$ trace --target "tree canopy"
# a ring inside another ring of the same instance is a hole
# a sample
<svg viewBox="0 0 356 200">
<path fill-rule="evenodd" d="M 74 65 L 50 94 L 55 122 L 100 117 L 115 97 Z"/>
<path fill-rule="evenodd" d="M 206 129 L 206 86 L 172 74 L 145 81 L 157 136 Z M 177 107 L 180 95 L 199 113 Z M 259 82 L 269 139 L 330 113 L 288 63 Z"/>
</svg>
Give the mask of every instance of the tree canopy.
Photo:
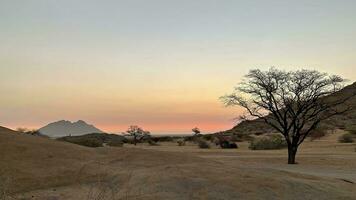
<svg viewBox="0 0 356 200">
<path fill-rule="evenodd" d="M 223 102 L 228 106 L 238 105 L 246 109 L 250 117 L 263 119 L 267 123 L 284 136 L 288 144 L 289 153 L 294 154 L 289 156 L 291 164 L 295 163 L 295 156 L 298 147 L 313 130 L 317 128 L 321 121 L 325 120 L 335 115 L 339 115 L 350 110 L 352 108 L 345 103 L 356 94 L 351 93 L 340 98 L 335 98 L 330 96 L 344 87 L 345 81 L 342 77 L 313 70 L 307 70 L 285 71 L 271 68 L 265 72 L 258 69 L 251 70 L 244 78 L 242 82 L 236 87 L 233 93 L 222 97 Z"/>
</svg>

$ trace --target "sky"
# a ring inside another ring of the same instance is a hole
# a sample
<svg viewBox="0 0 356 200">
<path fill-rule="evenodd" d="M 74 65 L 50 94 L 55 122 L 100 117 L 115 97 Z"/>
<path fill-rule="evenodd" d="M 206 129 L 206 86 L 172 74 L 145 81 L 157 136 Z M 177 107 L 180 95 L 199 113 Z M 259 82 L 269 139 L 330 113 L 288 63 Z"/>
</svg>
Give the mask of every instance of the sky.
<svg viewBox="0 0 356 200">
<path fill-rule="evenodd" d="M 352 82 L 356 80 L 356 22 L 356 0 L 273 0 L 269 1 L 259 0 L 101 0 L 0 0 L 0 125 L 12 128 L 20 127 L 39 128 L 51 122 L 64 119 L 73 121 L 84 120 L 105 131 L 112 132 L 125 131 L 129 125 L 138 125 L 154 133 L 186 133 L 196 126 L 204 132 L 212 132 L 229 129 L 237 122 L 233 119 L 244 111 L 239 108 L 225 108 L 218 98 L 230 92 L 233 88 L 250 69 L 267 69 L 272 66 L 285 70 L 304 69 L 314 69 L 343 76 Z"/>
</svg>

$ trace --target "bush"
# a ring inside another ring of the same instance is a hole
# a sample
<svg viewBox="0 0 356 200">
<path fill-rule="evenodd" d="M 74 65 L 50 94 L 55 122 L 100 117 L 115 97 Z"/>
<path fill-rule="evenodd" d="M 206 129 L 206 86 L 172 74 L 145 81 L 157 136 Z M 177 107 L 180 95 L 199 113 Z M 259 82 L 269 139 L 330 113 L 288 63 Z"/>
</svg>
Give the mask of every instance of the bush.
<svg viewBox="0 0 356 200">
<path fill-rule="evenodd" d="M 90 147 L 102 147 L 103 145 L 103 144 L 100 140 L 92 138 L 82 138 L 84 139 L 77 140 L 67 141 L 69 142 L 80 145 Z"/>
<path fill-rule="evenodd" d="M 89 134 L 78 136 L 68 136 L 60 138 L 56 140 L 68 142 L 84 146 L 91 147 L 102 147 L 104 143 L 108 144 L 110 146 L 123 146 L 120 143 L 128 142 L 126 138 L 122 136 L 113 134 L 97 133 L 91 133 L 93 134 Z"/>
<path fill-rule="evenodd" d="M 195 142 L 197 138 L 198 137 L 190 136 L 186 136 L 185 138 L 184 136 L 184 141 L 187 142 Z"/>
<path fill-rule="evenodd" d="M 254 137 L 250 135 L 244 134 L 235 134 L 237 135 L 232 135 L 230 141 L 233 142 L 238 142 L 251 141 L 255 138 Z"/>
<path fill-rule="evenodd" d="M 204 140 L 199 140 L 198 143 L 199 148 L 205 149 L 210 148 L 210 145 Z"/>
<path fill-rule="evenodd" d="M 231 138 L 231 140 L 229 141 L 234 142 L 243 142 L 243 140 L 240 136 L 236 135 L 232 135 Z"/>
<path fill-rule="evenodd" d="M 124 143 L 123 141 L 119 140 L 114 140 L 107 143 L 108 146 L 117 147 L 123 147 Z"/>
<path fill-rule="evenodd" d="M 269 150 L 286 148 L 287 146 L 287 144 L 285 140 L 282 136 L 278 135 L 273 135 L 269 137 L 257 138 L 253 139 L 250 143 L 250 144 L 249 148 L 253 150 Z"/>
<path fill-rule="evenodd" d="M 170 142 L 175 141 L 173 140 L 177 138 L 173 136 L 155 136 L 150 139 L 157 143 L 160 142 Z"/>
<path fill-rule="evenodd" d="M 326 136 L 327 133 L 325 129 L 327 128 L 319 128 L 314 130 L 310 133 L 310 135 L 309 136 L 311 141 L 313 141 L 321 138 L 325 136 Z"/>
<path fill-rule="evenodd" d="M 351 125 L 347 127 L 346 130 L 350 133 L 354 135 L 356 135 L 356 125 Z"/>
<path fill-rule="evenodd" d="M 201 137 L 206 140 L 208 141 L 212 141 L 214 137 L 214 135 L 212 134 L 204 134 L 206 135 L 202 135 Z"/>
<path fill-rule="evenodd" d="M 220 147 L 224 149 L 230 148 L 231 149 L 237 149 L 238 147 L 236 143 L 227 141 L 224 141 L 220 142 Z"/>
<path fill-rule="evenodd" d="M 159 144 L 153 140 L 148 140 L 148 144 L 151 146 L 159 146 Z"/>
<path fill-rule="evenodd" d="M 178 146 L 185 146 L 185 141 L 181 140 L 177 141 Z"/>
<path fill-rule="evenodd" d="M 346 133 L 339 137 L 339 142 L 342 143 L 353 143 L 354 141 L 354 135 L 349 133 Z"/>
</svg>

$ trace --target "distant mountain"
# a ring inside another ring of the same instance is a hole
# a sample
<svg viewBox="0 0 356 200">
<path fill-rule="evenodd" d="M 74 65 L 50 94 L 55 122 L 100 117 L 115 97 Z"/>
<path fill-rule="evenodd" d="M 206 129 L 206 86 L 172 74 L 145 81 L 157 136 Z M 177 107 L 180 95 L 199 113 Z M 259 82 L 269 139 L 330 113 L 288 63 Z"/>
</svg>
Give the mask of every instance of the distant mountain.
<svg viewBox="0 0 356 200">
<path fill-rule="evenodd" d="M 260 119 L 252 120 L 245 121 L 237 125 L 231 129 L 226 131 L 220 132 L 221 133 L 229 135 L 241 135 L 239 136 L 248 135 L 257 135 L 266 133 L 275 132 L 275 130 L 264 122 L 264 121 Z M 346 129 L 352 126 L 356 126 L 356 97 L 353 97 L 346 103 L 352 107 L 352 110 L 342 115 L 335 116 L 321 123 L 321 127 L 325 129 L 335 129 L 333 128 L 342 129 Z M 351 93 L 356 93 L 356 82 L 325 98 L 338 98 L 342 99 L 346 97 Z M 340 105 L 341 107 L 345 105 Z"/>
<path fill-rule="evenodd" d="M 92 125 L 88 124 L 85 122 L 81 120 L 74 122 L 63 120 L 57 122 L 51 123 L 43 127 L 38 130 L 41 134 L 46 135 L 50 137 L 60 137 L 72 135 L 70 136 L 76 136 L 88 134 L 93 133 L 102 133 L 104 132 L 100 130 Z"/>
</svg>

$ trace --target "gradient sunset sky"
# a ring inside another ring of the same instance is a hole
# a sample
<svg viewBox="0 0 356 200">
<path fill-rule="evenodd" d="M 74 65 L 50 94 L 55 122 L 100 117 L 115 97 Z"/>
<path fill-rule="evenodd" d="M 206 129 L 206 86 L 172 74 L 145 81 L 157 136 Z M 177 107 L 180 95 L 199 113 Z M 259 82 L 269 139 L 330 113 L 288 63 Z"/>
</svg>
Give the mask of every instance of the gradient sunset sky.
<svg viewBox="0 0 356 200">
<path fill-rule="evenodd" d="M 223 95 L 230 92 L 249 69 L 258 68 L 266 69 L 272 66 L 284 69 L 315 69 L 333 74 L 339 74 L 352 82 L 356 80 L 356 0 L 270 0 L 213 0 L 95 0 L 0 0 L 0 125 L 12 128 L 20 127 L 39 128 L 51 122 L 63 119 L 75 121 L 81 119 L 93 124 L 104 131 L 115 132 L 124 131 L 130 124 L 137 124 L 154 133 L 189 132 L 191 128 L 198 126 L 205 132 L 212 132 L 231 128 L 235 122 L 232 119 L 242 112 L 237 108 L 225 108 L 218 98 Z"/>
</svg>

